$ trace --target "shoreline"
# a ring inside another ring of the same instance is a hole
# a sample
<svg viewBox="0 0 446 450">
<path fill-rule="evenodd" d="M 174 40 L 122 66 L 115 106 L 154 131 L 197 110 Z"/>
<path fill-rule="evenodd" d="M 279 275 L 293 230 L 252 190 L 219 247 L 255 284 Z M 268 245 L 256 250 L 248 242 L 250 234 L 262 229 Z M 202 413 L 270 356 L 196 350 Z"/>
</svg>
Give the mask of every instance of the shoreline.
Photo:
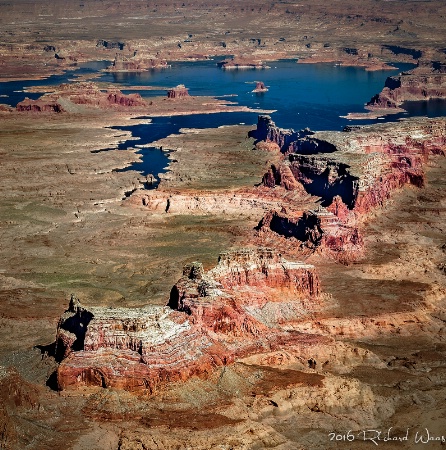
<svg viewBox="0 0 446 450">
<path fill-rule="evenodd" d="M 298 59 L 297 63 L 304 64 L 332 64 L 336 66 L 345 67 L 352 67 L 363 68 L 366 72 L 378 71 L 391 70 L 395 70 L 396 67 L 389 64 L 396 64 L 396 61 L 369 61 L 371 62 L 363 61 L 353 61 L 345 59 L 335 58 L 319 58 L 317 57 L 311 58 L 312 57 L 304 59 Z"/>
<path fill-rule="evenodd" d="M 300 64 L 316 64 L 337 63 L 341 66 L 363 68 L 367 71 L 384 70 L 391 70 L 395 68 L 388 64 L 399 62 L 387 60 L 369 64 L 365 62 L 357 61 L 347 61 L 337 58 L 308 57 L 304 59 L 298 56 L 285 55 L 281 53 L 276 55 L 265 55 L 264 60 L 266 63 L 284 60 L 294 61 Z M 3 77 L 0 73 L 0 84 L 4 82 L 14 82 L 35 80 L 36 81 L 48 79 L 52 76 L 61 75 L 66 72 L 71 71 L 75 72 L 77 68 L 80 69 L 82 64 L 99 62 L 105 60 L 98 58 L 91 58 L 80 62 L 79 65 L 63 68 L 56 68 L 40 75 L 18 76 L 9 76 Z M 247 65 L 241 66 L 231 65 L 220 67 L 215 67 L 224 70 L 258 70 L 271 69 L 271 67 L 266 65 Z M 120 70 L 108 71 L 105 69 L 98 70 L 98 73 L 120 74 L 131 73 L 146 73 L 153 69 L 148 67 L 148 69 L 132 70 Z M 205 59 L 174 58 L 169 59 L 169 63 L 186 62 L 197 62 L 214 60 L 210 57 Z M 167 66 L 163 66 L 152 68 L 157 70 L 161 70 L 171 68 L 171 63 Z M 228 56 L 225 54 L 215 54 L 211 57 L 222 57 Z"/>
<path fill-rule="evenodd" d="M 233 113 L 240 112 L 254 113 L 263 114 L 272 114 L 278 110 L 260 110 L 254 109 L 244 106 L 238 107 L 228 107 L 227 109 L 221 110 L 217 109 L 201 111 L 202 110 L 188 111 L 176 111 L 148 114 L 145 116 L 150 118 L 157 117 L 181 116 L 188 115 L 207 114 L 228 113 L 235 112 Z"/>
<path fill-rule="evenodd" d="M 385 108 L 364 108 L 370 110 L 367 112 L 359 112 L 349 113 L 344 116 L 338 116 L 344 118 L 348 120 L 364 120 L 371 119 L 369 120 L 378 119 L 385 116 L 397 114 L 407 112 L 406 110 L 398 107 L 398 108 L 387 109 Z"/>
</svg>

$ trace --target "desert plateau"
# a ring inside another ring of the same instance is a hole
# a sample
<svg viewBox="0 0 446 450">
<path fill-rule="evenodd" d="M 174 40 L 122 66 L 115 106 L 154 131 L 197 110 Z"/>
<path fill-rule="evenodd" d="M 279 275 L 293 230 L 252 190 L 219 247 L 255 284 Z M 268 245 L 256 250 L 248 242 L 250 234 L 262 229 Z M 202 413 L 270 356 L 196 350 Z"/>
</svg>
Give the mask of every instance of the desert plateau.
<svg viewBox="0 0 446 450">
<path fill-rule="evenodd" d="M 446 6 L 442 0 L 228 1 L 0 0 L 0 450 L 206 450 L 443 449 L 446 442 Z"/>
</svg>

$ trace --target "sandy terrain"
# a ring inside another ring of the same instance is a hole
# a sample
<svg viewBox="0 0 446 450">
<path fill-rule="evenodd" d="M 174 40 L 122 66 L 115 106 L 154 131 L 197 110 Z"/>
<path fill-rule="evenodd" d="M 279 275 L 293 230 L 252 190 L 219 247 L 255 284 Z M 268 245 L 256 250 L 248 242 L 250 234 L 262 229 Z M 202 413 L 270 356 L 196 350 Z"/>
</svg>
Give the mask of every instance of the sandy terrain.
<svg viewBox="0 0 446 450">
<path fill-rule="evenodd" d="M 342 262 L 293 238 L 254 230 L 272 208 L 289 217 L 317 208 L 321 200 L 294 183 L 291 191 L 282 183 L 270 188 L 261 182 L 268 169 L 284 160 L 276 145 L 255 145 L 246 125 L 207 130 L 189 129 L 156 143 L 170 152 L 171 169 L 154 192 L 143 189 L 146 179 L 135 171 L 117 172 L 140 158 L 135 149 L 116 150 L 129 133 L 109 128 L 147 121 L 136 117 L 239 109 L 236 105 L 216 99 L 196 97 L 175 101 L 155 97 L 151 105 L 122 106 L 76 104 L 62 99 L 63 113 L 0 110 L 0 448 L 11 449 L 238 449 L 278 449 L 375 448 L 377 442 L 388 448 L 442 448 L 442 436 L 446 441 L 446 346 L 445 342 L 446 298 L 446 157 L 431 155 L 425 165 L 425 187 L 408 184 L 393 191 L 382 207 L 370 209 L 359 223 L 365 251 L 356 259 Z M 42 78 L 85 61 L 114 60 L 116 53 L 145 60 L 192 60 L 217 55 L 233 55 L 265 61 L 286 57 L 357 65 L 372 70 L 390 61 L 444 60 L 444 1 L 408 2 L 404 1 L 318 2 L 210 2 L 174 3 L 93 1 L 81 2 L 0 1 L 0 77 L 4 80 Z M 96 387 L 57 391 L 57 363 L 51 355 L 59 320 L 74 292 L 86 307 L 142 307 L 167 304 L 171 288 L 181 277 L 184 264 L 201 260 L 206 271 L 216 265 L 218 254 L 232 248 L 270 246 L 290 260 L 302 260 L 317 267 L 321 285 L 320 307 L 298 321 L 286 325 L 286 331 L 316 336 L 316 344 L 299 354 L 286 348 L 254 353 L 202 376 L 168 384 L 155 394 Z M 402 440 L 378 441 L 378 431 L 382 439 L 389 435 Z M 44 103 L 53 100 L 49 89 Z"/>
</svg>

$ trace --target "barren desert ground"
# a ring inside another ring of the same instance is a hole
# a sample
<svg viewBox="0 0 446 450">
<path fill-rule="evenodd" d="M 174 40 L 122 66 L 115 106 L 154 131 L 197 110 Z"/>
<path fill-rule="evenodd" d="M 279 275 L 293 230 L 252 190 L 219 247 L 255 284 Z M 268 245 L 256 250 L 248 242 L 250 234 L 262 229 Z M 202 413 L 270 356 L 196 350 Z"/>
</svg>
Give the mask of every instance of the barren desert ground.
<svg viewBox="0 0 446 450">
<path fill-rule="evenodd" d="M 0 449 L 146 450 L 367 449 L 441 449 L 446 442 L 446 3 L 440 0 L 230 1 L 0 0 Z M 268 108 L 261 107 L 280 87 L 259 82 L 282 59 L 297 66 L 346 70 L 353 90 L 358 74 L 384 74 L 381 87 L 358 102 L 350 93 L 339 101 L 360 108 L 332 118 L 331 95 L 317 113 L 333 121 L 333 128 L 293 129 L 274 118 L 290 107 L 310 111 L 321 87 L 315 84 L 314 98 L 299 104 L 298 93 L 284 90 Z M 215 80 L 203 79 L 203 92 L 171 81 L 180 67 L 191 68 L 203 61 L 215 72 Z M 252 73 L 252 81 L 239 82 L 254 100 L 248 104 L 232 90 L 241 74 Z M 162 171 L 128 170 L 153 159 L 156 150 Z M 150 139 L 152 131 L 172 129 L 181 116 L 187 125 Z M 400 63 L 410 68 L 394 76 L 384 75 Z M 229 117 L 255 117 L 251 123 Z M 149 141 L 138 144 L 136 131 Z M 216 93 L 224 79 L 225 95 Z"/>
</svg>

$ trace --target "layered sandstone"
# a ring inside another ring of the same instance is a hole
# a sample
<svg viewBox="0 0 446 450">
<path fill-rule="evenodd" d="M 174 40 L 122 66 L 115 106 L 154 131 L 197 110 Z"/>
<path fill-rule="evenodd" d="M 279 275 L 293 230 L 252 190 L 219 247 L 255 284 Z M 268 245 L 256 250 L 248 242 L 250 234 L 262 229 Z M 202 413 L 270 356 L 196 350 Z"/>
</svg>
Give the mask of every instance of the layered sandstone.
<svg viewBox="0 0 446 450">
<path fill-rule="evenodd" d="M 382 91 L 374 96 L 367 104 L 367 109 L 373 110 L 376 109 L 396 109 L 405 101 L 440 99 L 446 98 L 446 64 L 439 62 L 432 62 L 420 62 L 416 68 L 410 71 L 401 73 L 397 76 L 387 78 L 385 85 Z"/>
<path fill-rule="evenodd" d="M 130 205 L 141 206 L 153 212 L 173 214 L 216 214 L 220 213 L 242 215 L 260 215 L 273 208 L 288 208 L 292 205 L 297 208 L 302 201 L 302 193 L 304 199 L 308 197 L 303 189 L 296 185 L 296 190 L 280 194 L 261 187 L 248 189 L 211 191 L 206 190 L 183 193 L 176 191 L 171 191 L 160 189 L 151 191 L 143 190 L 136 191 L 127 201 Z"/>
<path fill-rule="evenodd" d="M 26 97 L 23 101 L 17 104 L 16 109 L 21 112 L 27 111 L 34 112 L 57 112 L 55 113 L 65 112 L 65 110 L 61 103 L 57 100 L 47 99 L 42 98 L 37 100 L 32 100 Z"/>
<path fill-rule="evenodd" d="M 301 242 L 301 246 L 314 250 L 322 250 L 327 255 L 333 256 L 334 258 L 343 262 L 348 262 L 364 255 L 363 238 L 358 227 L 346 224 L 338 215 L 327 209 L 320 206 L 314 210 L 310 210 L 299 213 L 294 213 L 271 210 L 262 218 L 256 229 L 261 233 L 263 233 L 271 231 L 287 238 L 294 238 Z"/>
<path fill-rule="evenodd" d="M 168 90 L 167 95 L 168 98 L 173 99 L 188 97 L 189 96 L 188 89 L 182 84 Z"/>
<path fill-rule="evenodd" d="M 256 129 L 249 132 L 249 136 L 255 138 L 258 142 L 263 141 L 274 145 L 271 149 L 278 148 L 283 153 L 290 151 L 294 146 L 296 142 L 313 142 L 307 138 L 315 133 L 308 129 L 296 131 L 292 129 L 284 129 L 277 126 L 269 115 L 259 115 Z"/>
<path fill-rule="evenodd" d="M 78 107 L 91 107 L 104 109 L 112 107 L 116 109 L 139 108 L 147 107 L 147 102 L 138 94 L 130 94 L 126 95 L 117 89 L 102 89 L 96 84 L 92 82 L 80 82 L 78 83 L 68 83 L 60 85 L 53 90 L 55 91 L 42 95 L 38 100 L 31 100 L 27 98 L 16 106 L 17 111 L 50 112 L 77 112 L 81 111 Z"/>
<path fill-rule="evenodd" d="M 398 124 L 387 124 L 366 126 L 354 129 L 350 128 L 342 132 L 308 132 L 302 137 L 292 130 L 281 130 L 271 121 L 268 126 L 269 116 L 259 116 L 259 128 L 253 134 L 276 144 L 288 154 L 281 166 L 272 166 L 263 179 L 264 185 L 271 187 L 279 185 L 292 190 L 295 185 L 291 177 L 302 185 L 311 193 L 321 197 L 326 206 L 331 205 L 335 197 L 339 196 L 349 209 L 365 212 L 382 203 L 383 199 L 389 196 L 392 190 L 407 183 L 423 186 L 423 168 L 429 156 L 435 154 L 445 155 L 446 132 L 446 123 L 444 119 L 407 120 Z"/>
<path fill-rule="evenodd" d="M 306 212 L 299 215 L 275 211 L 270 211 L 260 222 L 258 229 L 264 231 L 269 229 L 286 237 L 293 237 L 313 246 L 322 246 L 332 250 L 336 249 L 343 254 L 362 254 L 362 240 L 357 226 L 374 208 L 383 206 L 394 190 L 409 184 L 423 188 L 425 181 L 424 167 L 430 155 L 445 155 L 446 137 L 446 121 L 442 119 L 407 120 L 398 124 L 387 124 L 359 127 L 348 127 L 342 132 L 320 132 L 284 130 L 276 126 L 269 116 L 259 116 L 257 129 L 249 134 L 284 153 L 283 162 L 270 168 L 263 178 L 262 185 L 272 188 L 279 186 L 287 190 L 299 189 L 302 185 L 310 194 L 320 197 L 322 206 L 329 208 Z"/>
<path fill-rule="evenodd" d="M 286 325 L 300 321 L 319 306 L 320 287 L 314 265 L 286 261 L 280 254 L 269 249 L 231 251 L 221 254 L 217 266 L 206 272 L 200 263 L 191 263 L 184 267 L 183 276 L 172 289 L 167 306 L 149 306 L 139 309 L 93 307 L 85 308 L 73 295 L 68 309 L 60 319 L 56 339 L 56 356 L 61 362 L 57 374 L 59 388 L 64 389 L 85 385 L 122 388 L 129 390 L 148 389 L 152 391 L 168 382 L 185 380 L 195 375 L 202 376 L 212 373 L 215 367 L 230 364 L 238 358 L 258 353 L 285 348 L 292 352 L 298 352 L 320 341 L 319 337 L 285 331 Z"/>
<path fill-rule="evenodd" d="M 351 345 L 349 355 L 338 346 L 320 346 L 312 362 L 293 360 L 285 350 L 254 356 L 249 363 L 221 367 L 212 381 L 182 383 L 171 397 L 160 396 L 147 403 L 139 397 L 107 388 L 56 394 L 43 386 L 48 374 L 40 369 L 49 358 L 31 357 L 32 346 L 52 342 L 53 329 L 63 307 L 59 300 L 74 288 L 90 304 L 109 303 L 139 306 L 174 284 L 175 276 L 169 268 L 190 259 L 207 258 L 231 244 L 215 231 L 215 216 L 178 218 L 128 208 L 119 204 L 124 191 L 139 185 L 130 172 L 110 172 L 135 158 L 120 151 L 90 154 L 90 150 L 117 146 L 116 131 L 98 127 L 129 123 L 122 118 L 108 116 L 98 110 L 99 123 L 86 116 L 53 115 L 50 120 L 34 115 L 2 113 L 2 246 L 2 276 L 0 321 L 1 365 L 15 367 L 26 380 L 12 373 L 1 379 L 0 446 L 7 448 L 112 448 L 116 449 L 155 448 L 308 448 L 363 447 L 360 442 L 338 444 L 327 440 L 330 431 L 375 429 L 404 434 L 408 426 L 411 442 L 416 430 L 443 433 L 446 391 L 444 329 L 434 333 L 430 330 L 444 325 L 444 309 L 429 320 L 423 304 L 421 314 L 395 318 L 393 308 L 409 308 L 422 300 L 426 285 L 444 286 L 444 235 L 445 161 L 436 157 L 427 172 L 425 189 L 402 189 L 367 228 L 368 260 L 350 267 L 341 267 L 321 258 L 324 288 L 333 294 L 340 307 L 312 330 L 334 333 L 339 344 L 345 335 Z M 118 46 L 149 49 L 170 61 L 203 55 L 246 53 L 263 59 L 323 56 L 324 48 L 340 48 L 389 61 L 444 57 L 446 2 L 438 0 L 411 2 L 367 0 L 359 2 L 237 2 L 226 0 L 215 2 L 157 2 L 94 0 L 88 2 L 11 0 L 1 2 L 0 78 L 28 79 L 62 72 L 78 61 L 113 59 Z M 299 245 L 276 234 L 267 242 L 293 251 Z M 360 355 L 367 350 L 379 355 L 384 367 L 378 368 Z M 326 353 L 336 358 L 344 376 L 334 376 Z M 196 104 L 183 107 L 184 101 L 174 104 L 183 111 L 200 111 Z M 293 369 L 311 365 L 319 372 L 302 374 Z M 294 192 L 278 185 L 260 191 Z M 347 215 L 352 213 L 341 200 L 335 207 Z M 208 147 L 213 151 L 216 137 L 208 131 Z M 230 138 L 243 140 L 241 133 L 234 128 Z M 219 230 L 229 230 L 227 222 L 219 221 Z M 167 107 L 161 111 L 167 115 L 172 113 L 171 101 Z M 206 166 L 202 173 L 219 178 Z M 97 47 L 97 39 L 103 37 L 108 43 Z M 212 245 L 200 243 L 204 233 Z M 196 177 L 200 167 L 188 171 Z M 260 182 L 261 175 L 246 186 Z M 382 315 L 375 321 L 377 308 Z"/>
</svg>

